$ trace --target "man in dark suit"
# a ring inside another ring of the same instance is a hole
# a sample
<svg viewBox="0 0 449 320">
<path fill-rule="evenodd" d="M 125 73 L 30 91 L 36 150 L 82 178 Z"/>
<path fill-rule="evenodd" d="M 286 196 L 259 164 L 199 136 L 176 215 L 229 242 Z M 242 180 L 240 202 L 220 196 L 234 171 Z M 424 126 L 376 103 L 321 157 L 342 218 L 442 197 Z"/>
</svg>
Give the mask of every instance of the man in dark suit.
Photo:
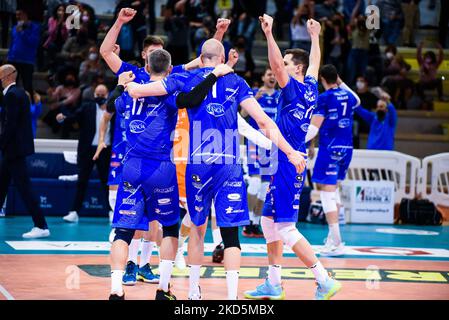
<svg viewBox="0 0 449 320">
<path fill-rule="evenodd" d="M 67 222 L 77 222 L 79 219 L 79 214 L 88 184 L 89 178 L 95 164 L 96 165 L 105 195 L 105 199 L 108 199 L 108 188 L 107 184 L 111 152 L 111 137 L 109 127 L 105 136 L 105 141 L 107 148 L 102 152 L 97 160 L 92 160 L 98 146 L 100 130 L 100 123 L 106 108 L 106 101 L 108 94 L 108 90 L 106 86 L 102 85 L 98 85 L 94 92 L 95 101 L 87 101 L 78 109 L 73 113 L 64 110 L 56 116 L 59 123 L 68 120 L 77 121 L 80 127 L 80 135 L 77 150 L 77 163 L 79 170 L 76 195 L 71 211 L 63 219 Z"/>
<path fill-rule="evenodd" d="M 3 206 L 11 180 L 13 180 L 26 206 L 33 218 L 34 226 L 30 232 L 23 234 L 23 238 L 37 238 L 48 237 L 50 233 L 43 213 L 32 193 L 29 176 L 27 172 L 26 159 L 27 156 L 34 154 L 34 143 L 32 129 L 30 107 L 30 100 L 23 89 L 16 85 L 17 71 L 14 66 L 7 64 L 0 67 L 0 75 L 1 85 L 3 89 L 2 110 L 0 116 L 1 127 L 0 142 L 0 149 L 2 153 L 2 160 L 0 168 L 0 208 Z"/>
</svg>

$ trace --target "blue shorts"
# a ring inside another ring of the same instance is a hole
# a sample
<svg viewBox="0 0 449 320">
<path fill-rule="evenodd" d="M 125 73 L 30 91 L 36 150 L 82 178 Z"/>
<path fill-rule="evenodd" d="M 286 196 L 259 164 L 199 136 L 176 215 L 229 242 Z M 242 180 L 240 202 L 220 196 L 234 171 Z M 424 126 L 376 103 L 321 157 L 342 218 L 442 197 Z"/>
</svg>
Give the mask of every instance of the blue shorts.
<svg viewBox="0 0 449 320">
<path fill-rule="evenodd" d="M 200 226 L 205 223 L 209 213 L 213 200 L 215 208 L 217 223 L 218 227 L 226 227 L 243 226 L 249 224 L 249 218 L 247 202 L 246 187 L 244 182 L 242 166 L 239 164 L 213 164 L 209 165 L 201 164 L 188 164 L 186 170 L 186 190 L 188 210 L 192 221 L 196 226 Z"/>
<path fill-rule="evenodd" d="M 301 174 L 296 174 L 296 169 L 290 162 L 279 161 L 277 172 L 272 176 L 263 210 L 263 216 L 273 217 L 274 222 L 292 222 L 296 223 L 298 219 L 300 196 L 306 177 L 306 170 Z"/>
<path fill-rule="evenodd" d="M 123 172 L 117 195 L 117 199 L 112 226 L 114 228 L 122 228 L 147 231 L 149 222 L 156 220 L 160 222 L 163 226 L 170 226 L 178 223 L 180 215 L 179 206 L 179 198 L 176 174 L 176 168 L 173 162 L 148 159 L 134 158 L 129 158 L 123 165 Z"/>
<path fill-rule="evenodd" d="M 251 176 L 260 175 L 262 181 L 270 181 L 271 179 L 272 170 L 270 152 L 264 149 L 258 147 L 252 143 L 247 143 L 248 157 L 247 156 L 248 161 L 247 166 L 248 164 L 248 175 Z"/>
<path fill-rule="evenodd" d="M 122 163 L 126 150 L 126 141 L 122 141 L 122 142 L 116 145 L 113 145 L 111 155 L 109 172 L 108 179 L 108 185 L 119 185 L 122 173 Z"/>
<path fill-rule="evenodd" d="M 314 167 L 313 171 L 312 180 L 315 183 L 330 185 L 336 185 L 339 180 L 344 180 L 352 158 L 353 148 L 352 146 L 332 146 L 328 148 L 320 147 Z"/>
</svg>

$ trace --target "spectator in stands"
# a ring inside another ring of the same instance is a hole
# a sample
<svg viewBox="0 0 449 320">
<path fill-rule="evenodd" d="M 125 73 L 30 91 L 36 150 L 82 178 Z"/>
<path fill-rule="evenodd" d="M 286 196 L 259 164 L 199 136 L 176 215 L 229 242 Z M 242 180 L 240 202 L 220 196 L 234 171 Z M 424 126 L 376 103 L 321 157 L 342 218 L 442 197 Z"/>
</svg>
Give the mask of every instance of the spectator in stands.
<svg viewBox="0 0 449 320">
<path fill-rule="evenodd" d="M 238 0 L 241 4 L 243 11 L 238 18 L 237 25 L 237 36 L 241 36 L 245 37 L 246 48 L 247 52 L 248 50 L 251 54 L 256 31 L 259 26 L 259 17 L 265 13 L 266 9 L 266 4 L 267 0 Z"/>
<path fill-rule="evenodd" d="M 69 121 L 64 122 L 63 125 L 56 121 L 56 115 L 62 112 L 67 114 L 75 112 L 78 106 L 81 93 L 76 73 L 71 71 L 62 73 L 62 84 L 55 89 L 49 88 L 48 92 L 49 100 L 49 111 L 43 120 L 51 127 L 54 133 L 56 133 L 62 128 L 62 138 L 68 138 L 73 123 Z"/>
<path fill-rule="evenodd" d="M 99 25 L 97 21 L 94 8 L 89 5 L 84 3 L 80 3 L 79 5 L 79 9 L 81 13 L 81 28 L 83 28 L 87 30 L 87 38 L 94 43 L 97 41 L 98 37 L 98 29 Z"/>
<path fill-rule="evenodd" d="M 108 95 L 108 91 L 107 87 L 103 85 L 99 85 L 95 90 L 95 101 L 89 101 L 82 104 L 82 106 L 73 113 L 61 113 L 57 115 L 57 120 L 61 122 L 69 120 L 77 121 L 80 127 L 80 135 L 78 143 L 77 156 L 77 163 L 79 171 L 76 194 L 71 211 L 63 219 L 67 222 L 77 222 L 79 218 L 79 213 L 82 207 L 82 203 L 88 186 L 89 178 L 93 169 L 94 165 L 96 165 L 103 190 L 105 195 L 105 199 L 108 199 L 108 188 L 107 184 L 111 151 L 110 147 L 111 139 L 109 124 L 105 138 L 105 142 L 108 147 L 102 151 L 98 159 L 93 160 L 98 144 L 100 123 L 102 117 L 106 110 L 106 102 Z"/>
<path fill-rule="evenodd" d="M 212 35 L 214 31 L 209 30 L 214 27 L 214 23 L 217 19 L 214 6 L 215 1 L 207 0 L 200 0 L 198 1 L 186 1 L 186 15 L 188 18 L 190 26 L 192 43 L 191 43 L 193 48 L 197 48 L 198 45 L 202 42 L 197 39 L 199 34 L 205 34 L 202 32 L 210 32 Z"/>
<path fill-rule="evenodd" d="M 423 42 L 421 42 L 418 48 L 417 53 L 417 59 L 420 69 L 419 80 L 417 84 L 417 90 L 419 95 L 424 99 L 424 90 L 428 90 L 437 89 L 438 98 L 441 102 L 443 99 L 443 83 L 441 78 L 437 75 L 439 66 L 440 66 L 444 59 L 444 52 L 441 45 L 438 42 L 437 45 L 439 50 L 438 59 L 433 51 L 427 51 L 423 56 L 422 54 Z"/>
<path fill-rule="evenodd" d="M 105 84 L 105 79 L 103 76 L 99 75 L 95 75 L 92 79 L 92 80 L 89 84 L 89 86 L 83 89 L 81 95 L 81 103 L 84 103 L 88 101 L 93 101 L 94 99 L 94 95 L 96 87 L 101 84 Z"/>
<path fill-rule="evenodd" d="M 350 23 L 354 8 L 356 8 L 356 15 L 364 15 L 365 13 L 365 1 L 363 0 L 343 0 L 343 12 L 345 24 L 349 24 Z"/>
<path fill-rule="evenodd" d="M 354 15 L 349 26 L 349 30 L 350 39 L 352 44 L 351 49 L 348 56 L 347 67 L 347 80 L 349 84 L 353 85 L 355 81 L 357 75 L 364 75 L 365 73 L 368 62 L 369 42 L 370 33 L 366 27 L 366 17 L 361 15 L 359 16 L 355 16 L 357 10 L 354 10 Z"/>
<path fill-rule="evenodd" d="M 326 64 L 331 64 L 335 66 L 339 74 L 343 74 L 345 65 L 343 57 L 347 56 L 347 49 L 348 43 L 347 34 L 342 14 L 337 14 L 330 20 L 325 21 L 325 27 L 323 39 L 324 44 L 323 49 L 323 57 Z"/>
<path fill-rule="evenodd" d="M 77 32 L 75 36 L 71 36 L 64 45 L 60 54 L 58 54 L 59 61 L 62 65 L 62 67 L 70 67 L 74 68 L 78 71 L 81 62 L 87 59 L 89 53 L 89 49 L 93 44 L 88 38 L 88 33 L 86 27 L 81 27 Z"/>
<path fill-rule="evenodd" d="M 114 17 L 113 21 L 116 21 L 118 14 L 122 8 L 131 8 L 136 10 L 136 14 L 129 24 L 124 26 L 124 30 L 130 27 L 131 35 L 132 47 L 131 51 L 134 52 L 134 48 L 136 43 L 140 53 L 143 49 L 142 45 L 143 41 L 147 35 L 146 24 L 146 20 L 144 14 L 145 9 L 146 5 L 145 1 L 141 0 L 120 0 L 115 8 Z M 133 56 L 126 56 L 127 60 L 132 60 L 136 58 Z M 126 49 L 123 45 L 121 49 Z"/>
<path fill-rule="evenodd" d="M 184 64 L 188 62 L 190 57 L 190 45 L 189 41 L 190 37 L 190 28 L 188 19 L 185 13 L 186 6 L 185 1 L 180 1 L 176 3 L 174 0 L 170 0 L 165 11 L 164 29 L 167 33 L 168 38 L 166 50 L 170 52 L 172 59 L 172 64 L 175 65 Z"/>
<path fill-rule="evenodd" d="M 10 21 L 12 25 L 13 24 L 15 12 L 16 12 L 17 2 L 16 0 L 4 0 L 0 1 L 0 12 L 1 30 L 2 28 L 1 37 L 1 48 L 7 48 L 8 46 L 8 37 L 9 35 Z"/>
<path fill-rule="evenodd" d="M 155 4 L 155 0 L 145 0 L 144 2 L 146 3 L 145 10 L 148 16 L 148 25 L 149 35 L 153 35 L 155 33 L 156 29 L 156 23 Z"/>
<path fill-rule="evenodd" d="M 32 127 L 33 137 L 36 138 L 37 124 L 37 122 L 42 112 L 42 104 L 40 95 L 36 92 L 33 93 L 33 99 L 31 99 L 31 95 L 27 92 L 26 93 L 27 95 L 30 100 L 30 104 L 31 122 Z M 34 103 L 31 101 L 34 100 Z"/>
<path fill-rule="evenodd" d="M 320 20 L 324 18 L 330 20 L 334 15 L 338 13 L 337 6 L 337 1 L 335 0 L 325 0 L 321 2 L 323 3 L 317 3 L 315 6 L 315 19 Z"/>
<path fill-rule="evenodd" d="M 204 18 L 202 22 L 202 26 L 195 31 L 193 42 L 194 46 L 197 50 L 194 51 L 200 50 L 199 49 L 200 45 L 205 41 L 212 37 L 214 35 L 215 31 L 215 21 L 209 16 L 204 17 Z"/>
<path fill-rule="evenodd" d="M 252 79 L 255 68 L 255 64 L 253 58 L 251 54 L 247 49 L 246 40 L 244 36 L 239 36 L 236 40 L 234 46 L 239 56 L 238 60 L 233 69 L 234 69 L 235 73 L 249 81 L 253 80 Z"/>
<path fill-rule="evenodd" d="M 404 27 L 402 31 L 402 37 L 403 45 L 405 46 L 416 47 L 415 40 L 415 30 L 419 27 L 420 21 L 420 15 L 419 2 L 422 0 L 402 0 L 402 9 L 404 17 Z"/>
<path fill-rule="evenodd" d="M 377 4 L 379 7 L 381 14 L 381 27 L 383 34 L 383 38 L 386 45 L 392 45 L 396 44 L 401 31 L 403 26 L 404 18 L 401 5 L 401 0 L 379 0 Z"/>
<path fill-rule="evenodd" d="M 368 82 L 366 78 L 362 76 L 358 76 L 356 83 L 356 86 L 355 90 L 361 101 L 360 107 L 364 108 L 370 111 L 374 110 L 377 106 L 377 102 L 378 100 L 377 96 L 373 94 L 370 90 Z M 356 114 L 354 116 L 354 137 L 353 135 L 354 148 L 360 148 L 360 133 L 369 133 L 369 125 L 363 121 L 361 117 Z"/>
<path fill-rule="evenodd" d="M 90 85 L 93 80 L 96 76 L 104 77 L 106 71 L 106 67 L 103 62 L 100 58 L 98 49 L 96 46 L 92 46 L 89 50 L 88 58 L 81 63 L 78 76 L 80 81 L 80 89 L 83 90 Z"/>
<path fill-rule="evenodd" d="M 0 150 L 2 154 L 2 158 L 0 168 L 0 208 L 2 208 L 6 198 L 11 181 L 13 181 L 27 209 L 32 216 L 34 226 L 31 231 L 22 235 L 23 238 L 39 238 L 51 236 L 44 215 L 33 194 L 27 170 L 26 157 L 34 154 L 34 145 L 30 113 L 30 100 L 23 89 L 16 85 L 17 71 L 14 66 L 8 64 L 0 67 L 0 83 L 3 95 L 2 108 L 0 115 L 0 123 L 1 127 L 0 138 Z"/>
<path fill-rule="evenodd" d="M 47 58 L 49 62 L 50 73 L 56 73 L 56 55 L 61 51 L 64 44 L 67 40 L 69 35 L 66 25 L 66 21 L 67 17 L 65 4 L 61 4 L 55 8 L 52 16 L 48 20 L 48 26 L 47 24 L 48 31 L 48 35 L 47 39 L 44 43 L 43 47 L 47 53 Z"/>
<path fill-rule="evenodd" d="M 18 73 L 18 77 L 21 78 L 25 91 L 33 92 L 33 76 L 34 70 L 40 38 L 40 25 L 37 23 L 29 20 L 27 12 L 19 9 L 16 13 L 17 24 L 12 28 L 12 39 L 7 58 L 9 64 L 14 65 Z"/>
<path fill-rule="evenodd" d="M 298 0 L 275 0 L 276 10 L 274 20 L 276 21 L 275 26 L 275 34 L 278 39 L 283 39 L 283 26 L 286 24 L 290 24 L 294 14 L 299 2 Z M 309 0 L 311 7 L 314 7 L 314 2 Z"/>
<path fill-rule="evenodd" d="M 355 109 L 356 114 L 360 116 L 370 127 L 366 149 L 375 150 L 394 150 L 395 133 L 397 122 L 397 114 L 393 104 L 389 102 L 390 101 L 384 98 L 378 100 L 376 110 L 374 111 L 369 111 L 361 107 Z"/>
<path fill-rule="evenodd" d="M 291 21 L 290 26 L 290 48 L 299 48 L 304 50 L 308 52 L 310 51 L 311 41 L 310 36 L 307 30 L 307 20 L 314 17 L 314 10 L 313 6 L 309 0 L 305 0 L 297 9 L 295 14 Z"/>
</svg>

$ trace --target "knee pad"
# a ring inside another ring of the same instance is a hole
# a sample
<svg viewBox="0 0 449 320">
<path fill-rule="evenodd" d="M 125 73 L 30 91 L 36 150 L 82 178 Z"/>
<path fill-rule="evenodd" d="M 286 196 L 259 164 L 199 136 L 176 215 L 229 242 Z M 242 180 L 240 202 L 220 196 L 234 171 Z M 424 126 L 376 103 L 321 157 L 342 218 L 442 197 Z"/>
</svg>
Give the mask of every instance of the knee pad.
<svg viewBox="0 0 449 320">
<path fill-rule="evenodd" d="M 337 205 L 341 205 L 342 202 L 341 201 L 340 193 L 338 187 L 336 190 L 336 201 Z"/>
<path fill-rule="evenodd" d="M 182 219 L 182 223 L 185 227 L 190 228 L 191 228 L 192 221 L 191 220 L 189 213 L 187 212 L 184 216 L 183 221 Z"/>
<path fill-rule="evenodd" d="M 257 176 L 250 176 L 248 180 L 248 187 L 247 192 L 251 195 L 256 196 L 258 193 L 260 188 L 261 182 L 261 178 Z"/>
<path fill-rule="evenodd" d="M 179 227 L 178 223 L 173 224 L 175 225 L 168 226 L 164 226 L 162 227 L 163 233 L 163 238 L 167 237 L 171 237 L 178 238 L 179 236 Z"/>
<path fill-rule="evenodd" d="M 275 223 L 275 227 L 279 236 L 283 242 L 283 243 L 287 245 L 291 248 L 300 240 L 304 237 L 303 236 L 298 230 L 293 222 L 285 222 L 283 223 Z"/>
<path fill-rule="evenodd" d="M 334 192 L 320 191 L 320 197 L 324 213 L 332 212 L 336 212 L 337 211 L 337 207 L 336 192 Z"/>
<path fill-rule="evenodd" d="M 117 195 L 117 190 L 109 190 L 109 204 L 112 210 L 114 211 L 116 203 Z"/>
<path fill-rule="evenodd" d="M 225 249 L 227 248 L 236 247 L 240 249 L 241 249 L 240 244 L 239 238 L 238 227 L 220 227 L 220 231 Z"/>
<path fill-rule="evenodd" d="M 116 228 L 115 230 L 115 234 L 114 241 L 119 240 L 125 241 L 128 245 L 130 244 L 134 236 L 135 232 L 135 230 L 131 229 L 120 228 Z"/>
<path fill-rule="evenodd" d="M 258 194 L 257 193 L 257 198 L 262 201 L 265 201 L 266 197 L 270 182 L 261 182 L 261 183 Z"/>
<path fill-rule="evenodd" d="M 273 219 L 270 219 L 262 215 L 261 220 L 261 225 L 264 236 L 267 244 L 273 242 L 280 241 L 281 239 L 275 227 L 275 223 Z"/>
</svg>

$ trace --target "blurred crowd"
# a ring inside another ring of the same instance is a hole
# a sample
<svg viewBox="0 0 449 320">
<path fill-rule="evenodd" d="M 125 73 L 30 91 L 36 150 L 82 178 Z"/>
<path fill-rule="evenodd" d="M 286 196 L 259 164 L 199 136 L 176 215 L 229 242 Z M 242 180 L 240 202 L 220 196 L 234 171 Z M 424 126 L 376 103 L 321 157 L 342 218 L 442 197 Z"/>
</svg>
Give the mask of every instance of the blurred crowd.
<svg viewBox="0 0 449 320">
<path fill-rule="evenodd" d="M 284 41 L 282 46 L 310 50 L 310 40 L 306 26 L 307 19 L 314 18 L 324 25 L 322 35 L 323 64 L 331 63 L 336 66 L 342 78 L 360 94 L 369 96 L 370 88 L 380 86 L 387 92 L 396 108 L 431 110 L 433 97 L 444 101 L 443 81 L 436 73 L 444 57 L 442 48 L 447 47 L 448 1 L 441 0 L 439 42 L 429 44 L 437 48 L 437 53 L 423 49 L 423 43 L 416 43 L 415 36 L 420 24 L 419 2 L 428 2 L 428 10 L 436 10 L 435 0 L 275 0 L 275 36 L 278 41 Z M 84 2 L 51 0 L 44 1 L 2 0 L 0 6 L 1 28 L 0 46 L 9 50 L 5 61 L 14 65 L 25 89 L 32 99 L 35 121 L 39 117 L 56 133 L 67 139 L 77 128 L 77 124 L 69 122 L 59 123 L 55 117 L 63 110 L 76 110 L 83 102 L 94 99 L 94 89 L 102 83 L 111 88 L 115 85 L 115 76 L 106 66 L 99 54 L 101 36 L 109 29 L 111 21 L 105 22 L 96 13 L 94 7 Z M 121 30 L 117 47 L 123 60 L 143 65 L 141 54 L 143 41 L 148 34 L 156 34 L 166 36 L 166 48 L 172 55 L 173 65 L 183 64 L 198 54 L 203 42 L 213 35 L 217 18 L 224 17 L 232 20 L 230 29 L 224 41 L 225 49 L 235 48 L 239 53 L 239 61 L 234 71 L 242 76 L 254 87 L 261 85 L 261 75 L 257 73 L 259 64 L 267 62 L 266 51 L 256 52 L 256 34 L 261 31 L 258 17 L 267 11 L 267 0 L 167 0 L 161 11 L 163 18 L 163 30 L 157 30 L 155 11 L 156 0 L 117 0 L 114 12 L 115 17 L 124 6 L 137 9 L 137 16 Z M 398 45 L 416 48 L 416 59 L 419 66 L 419 80 L 413 81 L 410 75 L 411 67 L 397 50 Z M 367 29 L 366 5 L 375 4 L 380 8 L 380 29 Z M 47 72 L 48 90 L 40 93 L 43 101 L 33 88 L 33 72 L 38 71 Z M 80 24 L 77 28 L 67 28 L 66 20 L 72 18 L 68 5 L 77 6 L 75 15 Z M 368 97 L 363 107 L 369 110 L 375 110 L 376 106 Z"/>
</svg>

